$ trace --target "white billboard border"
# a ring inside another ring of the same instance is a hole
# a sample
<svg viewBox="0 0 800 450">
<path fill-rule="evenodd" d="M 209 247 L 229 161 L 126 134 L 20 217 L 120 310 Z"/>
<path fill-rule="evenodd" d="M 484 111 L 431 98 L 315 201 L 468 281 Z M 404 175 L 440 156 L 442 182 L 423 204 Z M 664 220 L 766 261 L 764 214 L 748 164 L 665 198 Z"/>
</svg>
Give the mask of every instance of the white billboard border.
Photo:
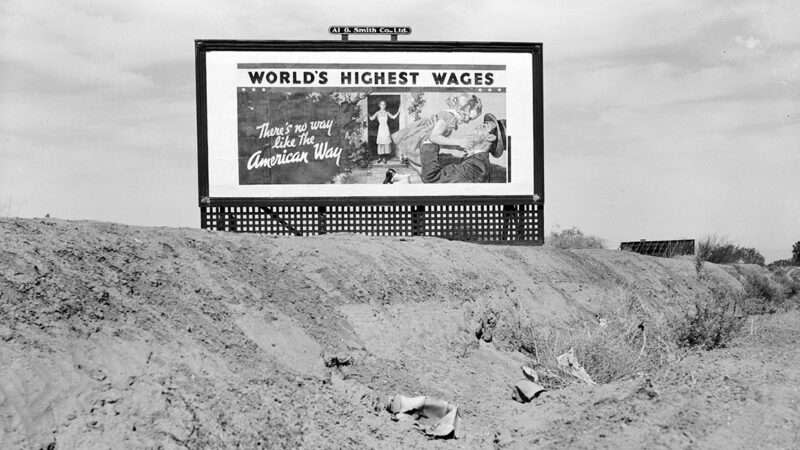
<svg viewBox="0 0 800 450">
<path fill-rule="evenodd" d="M 489 42 L 353 41 L 246 41 L 224 40 L 196 40 L 195 45 L 197 104 L 198 173 L 199 206 L 230 206 L 311 205 L 405 204 L 414 205 L 447 204 L 505 204 L 534 203 L 542 205 L 544 201 L 542 63 L 542 47 L 541 43 Z M 242 52 L 299 51 L 342 52 L 459 52 L 482 53 L 530 53 L 532 60 L 532 95 L 533 168 L 533 191 L 528 195 L 432 195 L 396 196 L 294 197 L 209 197 L 208 131 L 206 54 L 213 51 Z"/>
</svg>

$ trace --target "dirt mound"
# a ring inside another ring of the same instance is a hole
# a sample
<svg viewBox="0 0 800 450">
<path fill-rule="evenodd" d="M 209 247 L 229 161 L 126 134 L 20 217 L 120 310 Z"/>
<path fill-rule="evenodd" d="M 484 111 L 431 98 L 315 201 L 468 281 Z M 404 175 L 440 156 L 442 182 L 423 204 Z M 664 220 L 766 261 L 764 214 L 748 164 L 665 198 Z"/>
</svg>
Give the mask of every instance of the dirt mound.
<svg viewBox="0 0 800 450">
<path fill-rule="evenodd" d="M 708 264 L 705 277 L 698 277 L 692 261 L 655 258 L 608 250 L 567 251 L 544 248 L 485 246 L 427 238 L 375 238 L 341 234 L 310 238 L 273 237 L 163 228 L 142 228 L 102 223 L 47 220 L 0 219 L 0 402 L 1 448 L 108 448 L 162 446 L 166 448 L 295 447 L 324 448 L 399 447 L 483 448 L 503 444 L 508 436 L 523 448 L 534 441 L 520 435 L 522 406 L 511 402 L 509 387 L 519 380 L 519 366 L 527 360 L 513 345 L 513 332 L 520 322 L 549 327 L 612 314 L 626 296 L 637 295 L 649 315 L 669 315 L 699 297 L 708 296 L 710 283 L 742 288 L 734 275 Z M 459 405 L 467 435 L 456 441 L 430 441 L 407 423 L 393 423 L 381 409 L 385 398 L 396 393 L 437 396 Z"/>
</svg>

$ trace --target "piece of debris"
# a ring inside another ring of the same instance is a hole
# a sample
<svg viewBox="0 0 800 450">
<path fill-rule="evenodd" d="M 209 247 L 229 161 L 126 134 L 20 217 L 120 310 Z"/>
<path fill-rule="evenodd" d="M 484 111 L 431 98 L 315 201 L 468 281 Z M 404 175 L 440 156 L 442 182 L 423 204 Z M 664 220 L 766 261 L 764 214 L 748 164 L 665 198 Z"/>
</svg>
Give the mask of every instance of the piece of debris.
<svg viewBox="0 0 800 450">
<path fill-rule="evenodd" d="M 5 341 L 10 341 L 14 336 L 14 334 L 13 330 L 2 325 L 0 325 L 0 340 Z"/>
<path fill-rule="evenodd" d="M 408 397 L 398 394 L 391 398 L 387 405 L 387 409 L 390 413 L 395 414 L 405 413 L 420 409 L 424 406 L 426 397 L 424 396 L 412 397 Z"/>
<path fill-rule="evenodd" d="M 397 394 L 390 399 L 386 408 L 392 415 L 392 420 L 399 421 L 406 421 L 413 420 L 417 428 L 430 437 L 445 439 L 456 438 L 460 436 L 458 406 L 443 400 L 424 396 L 410 397 Z"/>
<path fill-rule="evenodd" d="M 452 406 L 447 414 L 432 426 L 426 429 L 423 428 L 423 432 L 427 435 L 436 438 L 441 438 L 445 439 L 457 437 L 457 429 L 459 420 L 458 413 L 458 409 L 456 406 Z"/>
<path fill-rule="evenodd" d="M 493 443 L 495 446 L 495 448 L 501 448 L 509 445 L 515 441 L 511 436 L 509 431 L 505 430 L 497 430 L 494 434 L 493 439 Z"/>
<path fill-rule="evenodd" d="M 647 378 L 642 381 L 634 391 L 634 395 L 651 400 L 659 397 L 659 393 L 655 388 L 650 378 Z"/>
<path fill-rule="evenodd" d="M 545 388 L 540 385 L 529 380 L 525 380 L 518 383 L 514 386 L 514 391 L 512 397 L 515 400 L 521 403 L 527 403 L 538 396 L 540 394 L 545 391 Z"/>
<path fill-rule="evenodd" d="M 400 422 L 405 421 L 413 421 L 416 419 L 412 415 L 404 413 L 399 413 L 391 415 L 392 420 Z"/>
<path fill-rule="evenodd" d="M 523 373 L 527 379 L 534 382 L 535 383 L 539 383 L 539 377 L 537 372 L 532 368 L 528 366 L 522 366 L 521 369 Z"/>
<path fill-rule="evenodd" d="M 332 354 L 324 355 L 324 365 L 327 367 L 335 367 L 348 366 L 353 364 L 353 357 L 350 355 Z"/>
<path fill-rule="evenodd" d="M 497 319 L 493 312 L 490 311 L 486 316 L 482 317 L 480 322 L 478 328 L 475 333 L 476 338 L 485 342 L 490 343 L 493 339 L 493 333 L 495 328 L 497 324 Z"/>
<path fill-rule="evenodd" d="M 560 368 L 588 384 L 592 385 L 596 384 L 577 360 L 574 354 L 574 349 L 571 347 L 569 351 L 557 357 L 557 361 Z"/>
<path fill-rule="evenodd" d="M 642 322 L 638 325 L 638 329 L 641 331 L 642 337 L 642 345 L 640 351 L 640 355 L 644 355 L 645 353 L 646 346 L 647 342 L 647 339 L 644 322 Z"/>
</svg>

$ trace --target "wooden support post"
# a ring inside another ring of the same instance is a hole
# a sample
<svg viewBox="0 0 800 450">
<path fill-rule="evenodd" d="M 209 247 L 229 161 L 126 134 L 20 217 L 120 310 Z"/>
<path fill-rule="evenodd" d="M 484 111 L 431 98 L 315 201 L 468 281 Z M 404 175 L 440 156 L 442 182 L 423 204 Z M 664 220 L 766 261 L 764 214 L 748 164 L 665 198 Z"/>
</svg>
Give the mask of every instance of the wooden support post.
<svg viewBox="0 0 800 450">
<path fill-rule="evenodd" d="M 412 215 L 411 219 L 412 225 L 412 236 L 419 236 L 424 235 L 425 223 L 425 205 L 417 205 L 412 207 Z"/>
<path fill-rule="evenodd" d="M 501 240 L 507 240 L 510 238 L 519 240 L 522 239 L 522 233 L 523 229 L 521 219 L 520 221 L 521 215 L 517 209 L 516 205 L 510 204 L 505 204 L 503 207 L 503 223 Z M 515 237 L 510 234 L 513 229 Z"/>
<path fill-rule="evenodd" d="M 227 219 L 228 231 L 233 232 L 237 232 L 238 230 L 237 225 L 237 221 L 235 212 L 229 212 L 227 216 Z"/>
<path fill-rule="evenodd" d="M 327 233 L 326 214 L 326 206 L 318 206 L 317 211 L 317 216 L 318 234 L 322 235 Z"/>
<path fill-rule="evenodd" d="M 516 212 L 516 224 L 517 240 L 527 240 L 528 237 L 525 234 L 525 222 L 526 214 L 524 205 L 518 205 Z"/>
<path fill-rule="evenodd" d="M 221 207 L 219 207 L 217 211 L 216 218 L 216 230 L 219 231 L 224 231 L 225 229 L 225 212 L 227 208 Z"/>
</svg>

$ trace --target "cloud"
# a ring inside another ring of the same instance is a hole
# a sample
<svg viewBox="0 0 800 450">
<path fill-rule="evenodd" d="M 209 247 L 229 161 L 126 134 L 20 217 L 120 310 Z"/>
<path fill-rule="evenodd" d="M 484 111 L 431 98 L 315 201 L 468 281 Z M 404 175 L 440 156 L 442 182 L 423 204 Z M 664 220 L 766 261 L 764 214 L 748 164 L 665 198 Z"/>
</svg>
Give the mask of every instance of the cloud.
<svg viewBox="0 0 800 450">
<path fill-rule="evenodd" d="M 750 50 L 757 48 L 761 43 L 761 41 L 753 36 L 749 36 L 746 38 L 737 35 L 735 38 L 736 43 L 741 45 Z"/>
</svg>

